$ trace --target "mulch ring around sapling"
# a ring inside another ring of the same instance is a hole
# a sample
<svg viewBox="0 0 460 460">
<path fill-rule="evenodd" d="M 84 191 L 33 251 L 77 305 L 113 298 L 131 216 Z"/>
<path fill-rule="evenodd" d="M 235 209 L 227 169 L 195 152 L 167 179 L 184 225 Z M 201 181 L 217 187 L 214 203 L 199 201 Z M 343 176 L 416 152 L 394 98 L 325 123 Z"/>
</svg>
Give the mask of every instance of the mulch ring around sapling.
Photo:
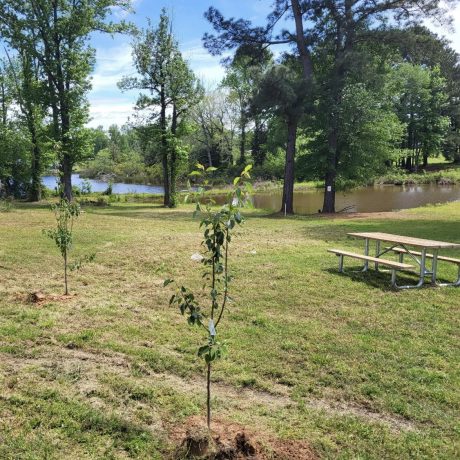
<svg viewBox="0 0 460 460">
<path fill-rule="evenodd" d="M 314 460 L 318 457 L 308 443 L 304 441 L 279 439 L 264 433 L 258 433 L 251 429 L 247 429 L 241 425 L 217 419 L 212 422 L 210 433 L 207 429 L 206 422 L 203 418 L 195 416 L 188 419 L 183 425 L 174 428 L 170 434 L 170 439 L 178 446 L 170 458 L 175 460 L 186 459 L 219 460 L 241 460 L 245 459 L 258 460 Z"/>
</svg>

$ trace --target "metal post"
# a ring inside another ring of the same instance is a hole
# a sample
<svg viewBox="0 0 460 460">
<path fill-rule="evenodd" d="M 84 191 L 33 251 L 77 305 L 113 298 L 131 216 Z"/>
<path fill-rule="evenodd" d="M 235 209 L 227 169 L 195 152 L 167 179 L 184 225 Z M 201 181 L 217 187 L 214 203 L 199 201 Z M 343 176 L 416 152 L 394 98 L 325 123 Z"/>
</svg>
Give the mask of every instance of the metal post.
<svg viewBox="0 0 460 460">
<path fill-rule="evenodd" d="M 339 254 L 339 268 L 338 270 L 341 274 L 343 271 L 343 255 L 341 254 Z"/>
<path fill-rule="evenodd" d="M 376 242 L 376 257 L 378 258 L 380 255 L 380 242 L 378 239 Z M 375 270 L 377 271 L 379 270 L 379 266 L 378 262 L 375 262 Z"/>
<path fill-rule="evenodd" d="M 365 255 L 368 256 L 369 254 L 369 239 L 367 238 L 365 238 Z M 363 271 L 368 271 L 369 263 L 367 260 L 364 263 Z"/>
<path fill-rule="evenodd" d="M 420 279 L 419 283 L 421 286 L 424 282 L 424 278 L 426 273 L 426 248 L 422 248 L 421 252 L 420 271 Z"/>
<path fill-rule="evenodd" d="M 397 288 L 396 281 L 396 271 L 397 270 L 393 269 L 391 271 L 391 284 L 393 288 Z"/>
<path fill-rule="evenodd" d="M 432 267 L 431 284 L 434 285 L 436 284 L 437 274 L 438 253 L 438 248 L 433 250 Z"/>
</svg>

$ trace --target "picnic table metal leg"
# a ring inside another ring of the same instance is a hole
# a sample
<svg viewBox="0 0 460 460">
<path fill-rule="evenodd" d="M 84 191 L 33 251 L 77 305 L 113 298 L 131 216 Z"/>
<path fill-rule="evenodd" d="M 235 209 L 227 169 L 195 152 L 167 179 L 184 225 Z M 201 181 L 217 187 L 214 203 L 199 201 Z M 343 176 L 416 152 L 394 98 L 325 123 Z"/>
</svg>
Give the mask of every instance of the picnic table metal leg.
<svg viewBox="0 0 460 460">
<path fill-rule="evenodd" d="M 380 241 L 376 241 L 376 253 L 375 257 L 377 257 L 377 259 L 380 255 Z M 378 262 L 375 262 L 375 270 L 377 271 L 379 270 L 379 266 Z"/>
<path fill-rule="evenodd" d="M 436 285 L 437 272 L 438 256 L 438 251 L 436 248 L 434 251 L 433 249 L 432 266 L 431 283 L 432 285 Z"/>
<path fill-rule="evenodd" d="M 397 270 L 393 269 L 391 271 L 391 284 L 392 288 L 398 288 L 398 287 L 396 283 L 396 271 Z"/>
<path fill-rule="evenodd" d="M 367 238 L 365 238 L 365 249 L 364 254 L 367 256 L 369 256 L 369 239 Z M 364 263 L 363 271 L 365 272 L 368 271 L 369 266 L 369 262 L 366 260 Z"/>
<path fill-rule="evenodd" d="M 341 253 L 339 256 L 339 266 L 338 271 L 341 273 L 343 273 L 343 261 L 344 257 Z"/>
<path fill-rule="evenodd" d="M 393 288 L 402 290 L 403 289 L 409 289 L 420 288 L 424 284 L 424 280 L 426 273 L 426 248 L 421 249 L 420 269 L 419 276 L 419 280 L 417 284 L 416 285 L 412 285 L 398 286 L 396 283 L 396 273 L 392 273 L 392 286 Z M 401 257 L 399 261 L 402 261 Z"/>
<path fill-rule="evenodd" d="M 455 287 L 460 287 L 460 264 L 458 264 L 458 271 L 457 280 L 451 283 L 443 283 L 435 282 L 436 286 L 441 287 L 450 287 L 448 286 Z"/>
<path fill-rule="evenodd" d="M 418 285 L 417 283 L 417 287 L 419 287 L 423 285 L 425 276 L 426 274 L 426 248 L 422 248 L 421 252 L 420 269 L 420 279 Z"/>
</svg>

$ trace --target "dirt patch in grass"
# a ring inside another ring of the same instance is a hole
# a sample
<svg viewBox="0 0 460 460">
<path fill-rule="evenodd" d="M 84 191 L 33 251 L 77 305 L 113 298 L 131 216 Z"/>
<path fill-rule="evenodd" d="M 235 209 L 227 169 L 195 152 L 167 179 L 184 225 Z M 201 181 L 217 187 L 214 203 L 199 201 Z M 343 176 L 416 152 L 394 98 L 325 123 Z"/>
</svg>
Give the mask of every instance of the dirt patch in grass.
<svg viewBox="0 0 460 460">
<path fill-rule="evenodd" d="M 208 432 L 204 418 L 193 416 L 184 423 L 171 429 L 170 438 L 174 445 L 181 445 L 170 458 L 174 459 L 199 458 L 210 460 L 239 459 L 268 460 L 313 460 L 318 458 L 314 451 L 306 441 L 298 440 L 284 440 L 259 431 L 253 428 L 248 428 L 242 425 L 221 419 L 215 419 L 210 426 L 212 431 Z"/>
<path fill-rule="evenodd" d="M 17 295 L 17 300 L 22 301 L 26 301 L 27 303 L 31 303 L 41 305 L 51 302 L 63 302 L 68 301 L 75 298 L 77 294 L 60 295 L 50 294 L 46 294 L 40 291 L 34 291 L 36 292 L 31 292 L 26 295 Z"/>
</svg>

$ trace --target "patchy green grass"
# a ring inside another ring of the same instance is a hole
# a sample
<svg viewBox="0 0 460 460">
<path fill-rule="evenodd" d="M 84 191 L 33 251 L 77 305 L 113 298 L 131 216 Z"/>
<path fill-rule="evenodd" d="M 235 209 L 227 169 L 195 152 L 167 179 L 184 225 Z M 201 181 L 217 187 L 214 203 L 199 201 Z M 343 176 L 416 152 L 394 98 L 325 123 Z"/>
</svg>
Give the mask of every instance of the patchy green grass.
<svg viewBox="0 0 460 460">
<path fill-rule="evenodd" d="M 221 332 L 229 347 L 229 356 L 215 365 L 214 404 L 215 416 L 278 438 L 308 441 L 321 458 L 458 458 L 459 372 L 459 319 L 460 289 L 449 288 L 391 292 L 388 274 L 337 274 L 336 258 L 325 251 L 330 247 L 361 249 L 362 241 L 347 238 L 347 231 L 382 231 L 427 238 L 460 242 L 460 202 L 365 218 L 279 218 L 252 211 L 232 248 L 233 298 Z M 64 298 L 60 256 L 40 229 L 51 226 L 53 217 L 44 205 L 18 205 L 9 213 L 0 213 L 0 456 L 5 459 L 32 458 L 163 458 L 172 450 L 171 431 L 191 416 L 204 413 L 204 365 L 194 354 L 203 336 L 187 326 L 176 310 L 167 307 L 171 289 L 162 287 L 163 280 L 171 276 L 189 286 L 201 286 L 200 267 L 189 257 L 199 249 L 200 233 L 188 207 L 170 211 L 148 203 L 114 203 L 109 208 L 88 208 L 75 227 L 75 255 L 97 252 L 96 262 L 70 275 L 71 298 Z M 48 297 L 43 304 L 28 303 L 28 293 L 40 290 Z M 456 268 L 442 265 L 441 276 L 454 279 Z"/>
</svg>

